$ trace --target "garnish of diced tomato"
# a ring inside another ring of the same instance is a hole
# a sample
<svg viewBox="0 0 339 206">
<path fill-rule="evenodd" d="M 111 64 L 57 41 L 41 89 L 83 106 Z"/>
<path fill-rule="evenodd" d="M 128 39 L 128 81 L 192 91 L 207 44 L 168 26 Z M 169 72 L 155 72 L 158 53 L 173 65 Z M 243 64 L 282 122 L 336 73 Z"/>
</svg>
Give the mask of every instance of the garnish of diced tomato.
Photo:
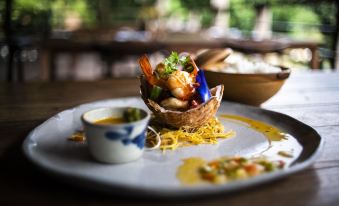
<svg viewBox="0 0 339 206">
<path fill-rule="evenodd" d="M 191 108 L 195 108 L 199 106 L 199 104 L 196 100 L 192 100 L 191 103 Z"/>
</svg>

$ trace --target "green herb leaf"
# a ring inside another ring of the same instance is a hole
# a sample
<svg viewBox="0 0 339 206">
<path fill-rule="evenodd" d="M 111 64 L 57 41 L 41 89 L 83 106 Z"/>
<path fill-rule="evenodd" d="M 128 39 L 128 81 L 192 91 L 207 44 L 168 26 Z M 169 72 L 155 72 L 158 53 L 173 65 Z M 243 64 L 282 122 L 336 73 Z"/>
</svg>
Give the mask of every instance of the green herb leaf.
<svg viewBox="0 0 339 206">
<path fill-rule="evenodd" d="M 182 56 L 181 58 L 180 56 L 179 62 L 181 65 L 185 67 L 190 61 L 190 60 L 189 56 Z"/>
<path fill-rule="evenodd" d="M 177 70 L 177 68 L 176 67 L 179 61 L 179 56 L 177 52 L 172 52 L 171 55 L 164 60 L 165 69 L 164 73 L 167 75 L 168 75 Z"/>
<path fill-rule="evenodd" d="M 173 52 L 164 60 L 165 69 L 164 74 L 167 75 L 168 75 L 177 70 L 178 63 L 179 64 L 183 66 L 185 71 L 190 72 L 194 71 L 193 70 L 193 67 L 189 65 L 190 61 L 190 60 L 189 56 L 181 56 L 180 58 L 178 54 L 179 53 L 171 51 Z"/>
</svg>

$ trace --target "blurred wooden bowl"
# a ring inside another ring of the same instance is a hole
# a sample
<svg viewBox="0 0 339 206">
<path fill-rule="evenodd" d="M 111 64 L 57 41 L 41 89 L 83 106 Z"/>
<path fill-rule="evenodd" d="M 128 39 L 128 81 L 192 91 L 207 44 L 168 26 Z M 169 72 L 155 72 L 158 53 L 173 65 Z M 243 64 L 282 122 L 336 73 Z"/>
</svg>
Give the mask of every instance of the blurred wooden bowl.
<svg viewBox="0 0 339 206">
<path fill-rule="evenodd" d="M 218 49 L 209 49 L 203 52 L 196 56 L 195 61 L 196 65 L 198 65 L 198 67 L 204 68 L 209 65 L 221 62 L 223 62 L 232 52 L 233 51 L 229 48 L 220 48 Z"/>
<path fill-rule="evenodd" d="M 281 67 L 282 71 L 279 73 L 253 74 L 227 73 L 211 71 L 204 71 L 207 82 L 210 88 L 220 84 L 224 84 L 224 88 L 223 99 L 226 100 L 238 102 L 251 105 L 258 106 L 269 99 L 278 92 L 290 74 L 290 69 Z"/>
</svg>

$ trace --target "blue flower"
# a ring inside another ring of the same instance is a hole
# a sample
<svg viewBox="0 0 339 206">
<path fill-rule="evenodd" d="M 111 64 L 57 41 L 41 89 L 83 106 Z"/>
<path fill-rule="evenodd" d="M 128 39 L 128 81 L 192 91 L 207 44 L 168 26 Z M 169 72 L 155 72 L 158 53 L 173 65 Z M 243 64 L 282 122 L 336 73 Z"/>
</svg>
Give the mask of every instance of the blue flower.
<svg viewBox="0 0 339 206">
<path fill-rule="evenodd" d="M 197 93 L 198 93 L 200 98 L 202 102 L 203 103 L 207 102 L 211 97 L 211 94 L 208 87 L 203 70 L 200 69 L 198 72 L 198 75 L 196 77 L 196 82 L 200 84 L 200 85 L 197 89 Z"/>
</svg>

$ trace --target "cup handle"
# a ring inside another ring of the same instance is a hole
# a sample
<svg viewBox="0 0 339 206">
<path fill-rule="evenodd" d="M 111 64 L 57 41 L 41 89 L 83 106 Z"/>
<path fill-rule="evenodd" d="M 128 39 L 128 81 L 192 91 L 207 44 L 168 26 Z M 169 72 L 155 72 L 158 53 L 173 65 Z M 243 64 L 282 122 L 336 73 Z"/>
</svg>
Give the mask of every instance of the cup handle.
<svg viewBox="0 0 339 206">
<path fill-rule="evenodd" d="M 159 148 L 161 144 L 161 140 L 160 136 L 152 127 L 148 126 L 147 129 L 153 132 L 156 136 L 157 143 L 153 146 L 151 147 L 145 147 L 145 150 L 153 150 Z"/>
</svg>

